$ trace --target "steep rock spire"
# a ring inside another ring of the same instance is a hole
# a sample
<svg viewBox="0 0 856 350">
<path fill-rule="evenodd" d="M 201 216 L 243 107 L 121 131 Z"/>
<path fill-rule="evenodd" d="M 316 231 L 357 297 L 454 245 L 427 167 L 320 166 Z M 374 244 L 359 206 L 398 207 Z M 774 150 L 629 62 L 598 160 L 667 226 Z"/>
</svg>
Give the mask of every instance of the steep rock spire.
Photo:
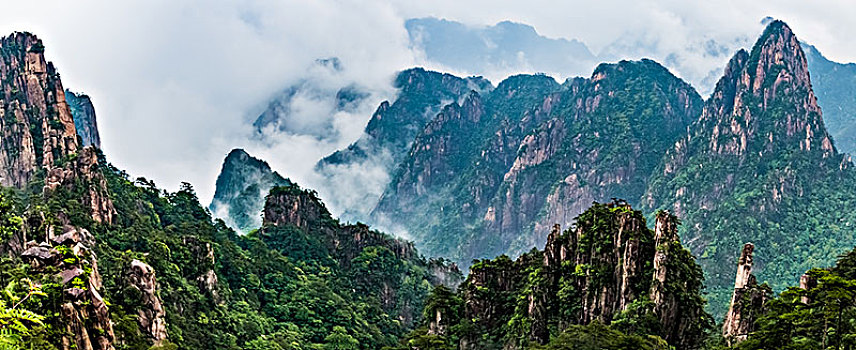
<svg viewBox="0 0 856 350">
<path fill-rule="evenodd" d="M 734 290 L 728 312 L 724 318 L 722 333 L 728 344 L 732 346 L 747 339 L 749 335 L 756 327 L 755 323 L 763 311 L 764 306 L 771 296 L 771 290 L 765 285 L 758 285 L 756 278 L 752 273 L 754 244 L 746 243 L 743 248 L 739 259 L 735 281 Z"/>
<path fill-rule="evenodd" d="M 473 328 L 506 341 L 505 349 L 523 349 L 530 341 L 545 344 L 556 333 L 572 325 L 596 322 L 609 323 L 620 318 L 623 313 L 650 312 L 659 321 L 658 334 L 678 349 L 693 349 L 713 320 L 703 309 L 704 301 L 701 295 L 703 283 L 702 273 L 693 256 L 681 246 L 677 233 L 678 219 L 667 212 L 658 213 L 654 231 L 648 229 L 643 215 L 620 199 L 606 204 L 596 204 L 578 217 L 574 227 L 563 232 L 557 224 L 553 227 L 543 251 L 530 251 L 513 261 L 504 255 L 492 260 L 475 261 L 467 280 L 461 287 L 465 308 L 463 320 L 474 320 Z M 462 339 L 462 349 L 478 349 L 487 347 L 480 341 L 484 334 L 477 332 L 478 336 Z M 497 334 L 496 329 L 511 329 L 516 334 Z M 641 308 L 639 302 L 651 299 L 651 303 Z M 502 328 L 513 323 L 511 328 Z"/>
</svg>

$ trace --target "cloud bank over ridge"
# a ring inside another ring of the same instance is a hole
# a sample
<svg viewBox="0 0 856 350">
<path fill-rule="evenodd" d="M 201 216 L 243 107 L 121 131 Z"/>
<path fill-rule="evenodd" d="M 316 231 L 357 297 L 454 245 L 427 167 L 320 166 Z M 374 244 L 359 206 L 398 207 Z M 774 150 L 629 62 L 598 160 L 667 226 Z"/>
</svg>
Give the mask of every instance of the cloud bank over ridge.
<svg viewBox="0 0 856 350">
<path fill-rule="evenodd" d="M 430 60 L 425 49 L 413 44 L 405 24 L 409 18 L 435 17 L 463 23 L 466 28 L 482 30 L 505 20 L 532 25 L 540 36 L 584 44 L 598 60 L 636 59 L 647 56 L 659 61 L 703 91 L 707 91 L 736 47 L 743 47 L 762 30 L 759 21 L 767 15 L 786 20 L 800 34 L 800 38 L 817 46 L 833 61 L 856 61 L 856 48 L 847 34 L 856 30 L 856 4 L 848 2 L 808 3 L 794 0 L 778 1 L 701 3 L 637 1 L 584 2 L 452 1 L 313 1 L 225 0 L 216 2 L 192 0 L 178 2 L 162 0 L 113 2 L 88 0 L 73 2 L 53 0 L 6 2 L 0 6 L 0 32 L 32 31 L 45 41 L 47 57 L 56 63 L 67 87 L 90 94 L 96 107 L 104 148 L 110 160 L 133 175 L 145 176 L 168 188 L 176 189 L 181 181 L 193 182 L 204 204 L 209 200 L 222 159 L 232 148 L 241 147 L 271 163 L 274 169 L 309 187 L 318 182 L 311 170 L 317 160 L 357 139 L 374 108 L 383 100 L 395 98 L 389 84 L 396 71 L 417 65 L 464 74 L 483 74 L 496 83 L 507 74 L 547 71 L 524 55 L 514 64 L 475 73 L 472 67 L 451 67 Z M 372 92 L 357 108 L 336 116 L 325 115 L 325 103 L 308 98 L 298 101 L 306 119 L 321 114 L 330 120 L 335 137 L 320 137 L 316 134 L 272 132 L 263 142 L 254 137 L 253 122 L 276 96 L 311 73 L 316 58 L 338 57 L 344 66 L 341 81 L 358 82 Z M 586 74 L 584 68 L 555 78 Z"/>
</svg>

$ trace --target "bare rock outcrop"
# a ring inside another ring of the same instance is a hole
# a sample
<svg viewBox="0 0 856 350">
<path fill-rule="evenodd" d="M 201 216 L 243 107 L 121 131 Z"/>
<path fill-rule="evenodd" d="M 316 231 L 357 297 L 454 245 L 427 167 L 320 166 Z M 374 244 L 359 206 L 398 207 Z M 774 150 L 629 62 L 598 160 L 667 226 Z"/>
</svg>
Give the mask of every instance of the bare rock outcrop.
<svg viewBox="0 0 856 350">
<path fill-rule="evenodd" d="M 60 311 L 66 333 L 60 341 L 63 350 L 114 350 L 115 337 L 108 307 L 99 292 L 101 288 L 101 278 L 98 271 L 95 253 L 90 248 L 94 243 L 94 237 L 85 229 L 64 225 L 62 234 L 54 236 L 51 240 L 39 243 L 30 240 L 21 255 L 22 260 L 31 265 L 36 272 L 54 269 L 61 271 L 56 275 L 62 284 L 64 296 Z"/>
<path fill-rule="evenodd" d="M 310 191 L 304 191 L 294 186 L 280 186 L 272 189 L 266 200 L 263 213 L 263 225 L 281 226 L 292 225 L 305 230 L 318 227 L 321 223 L 321 219 L 330 217 L 329 213 L 317 197 L 317 193 Z"/>
<path fill-rule="evenodd" d="M 220 295 L 219 288 L 219 278 L 214 270 L 215 266 L 215 259 L 213 247 L 210 242 L 203 241 L 193 236 L 188 236 L 183 238 L 184 244 L 189 247 L 193 254 L 193 258 L 196 262 L 198 268 L 196 280 L 200 289 L 210 297 L 215 304 L 221 304 L 223 300 Z"/>
<path fill-rule="evenodd" d="M 73 116 L 58 73 L 52 63 L 45 61 L 43 43 L 34 35 L 27 33 L 15 33 L 0 39 L 0 82 L 0 145 L 0 185 L 22 188 L 30 184 L 35 174 L 42 170 L 46 171 L 45 190 L 53 190 L 60 185 L 81 192 L 81 201 L 91 207 L 93 220 L 104 223 L 112 223 L 115 215 L 115 210 L 106 192 L 106 183 L 98 168 L 98 152 L 94 149 L 81 149 Z"/>
<path fill-rule="evenodd" d="M 3 83 L 0 93 L 0 146 L 0 185 L 24 188 L 39 169 L 51 167 L 78 151 L 79 147 L 73 118 L 66 102 L 63 88 L 58 74 L 52 63 L 45 61 L 43 43 L 34 35 L 27 33 L 16 33 L 0 39 L 0 77 Z"/>
<path fill-rule="evenodd" d="M 677 291 L 700 291 L 702 287 L 702 280 L 698 278 L 702 273 L 700 266 L 695 263 L 689 263 L 693 258 L 689 251 L 681 245 L 678 233 L 679 219 L 671 213 L 666 211 L 660 211 L 655 215 L 654 236 L 655 251 L 653 259 L 653 278 L 649 294 L 649 298 L 653 305 L 653 311 L 662 326 L 661 334 L 671 345 L 684 349 L 690 349 L 696 346 L 697 339 L 684 336 L 688 334 L 697 334 L 704 327 L 706 314 L 701 309 L 687 308 L 687 304 L 698 305 L 703 304 L 700 293 L 682 293 Z"/>
<path fill-rule="evenodd" d="M 747 339 L 750 333 L 755 330 L 755 323 L 763 311 L 765 304 L 771 297 L 771 289 L 765 285 L 758 285 L 757 281 L 752 272 L 754 244 L 746 243 L 743 248 L 739 259 L 734 288 L 730 306 L 723 323 L 722 335 L 730 347 Z"/>
<path fill-rule="evenodd" d="M 799 283 L 799 288 L 808 291 L 812 290 L 818 286 L 818 282 L 817 277 L 807 273 L 801 276 Z M 806 295 L 801 297 L 801 303 L 807 304 L 811 302 L 810 298 Z"/>
<path fill-rule="evenodd" d="M 139 324 L 146 336 L 152 340 L 155 346 L 161 345 L 167 337 L 165 316 L 166 314 L 163 305 L 157 292 L 158 286 L 156 279 L 155 272 L 151 266 L 139 260 L 133 260 L 129 266 L 128 275 L 128 281 L 130 286 L 140 291 L 141 298 L 140 303 L 142 305 L 137 311 Z"/>
</svg>

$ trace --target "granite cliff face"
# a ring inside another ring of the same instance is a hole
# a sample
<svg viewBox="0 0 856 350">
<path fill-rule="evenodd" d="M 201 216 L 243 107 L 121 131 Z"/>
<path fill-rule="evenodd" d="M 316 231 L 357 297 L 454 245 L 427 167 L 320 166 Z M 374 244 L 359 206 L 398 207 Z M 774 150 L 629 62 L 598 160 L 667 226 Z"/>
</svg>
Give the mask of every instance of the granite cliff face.
<svg viewBox="0 0 856 350">
<path fill-rule="evenodd" d="M 146 337 L 150 338 L 154 346 L 161 346 L 167 337 L 165 313 L 162 303 L 157 293 L 158 286 L 155 272 L 151 266 L 139 260 L 133 260 L 130 264 L 128 275 L 128 282 L 131 287 L 139 291 L 141 307 L 137 311 L 138 321 L 141 329 L 145 334 Z"/>
<path fill-rule="evenodd" d="M 416 138 L 407 156 L 395 171 L 393 179 L 372 214 L 375 220 L 395 228 L 396 224 L 412 233 L 428 250 L 429 254 L 448 256 L 441 245 L 446 244 L 452 245 L 464 222 L 480 219 L 498 184 L 502 181 L 499 169 L 510 166 L 517 147 L 516 143 L 526 126 L 511 125 L 517 118 L 526 118 L 529 125 L 536 123 L 543 113 L 528 116 L 527 108 L 559 88 L 558 84 L 550 77 L 521 75 L 506 79 L 495 89 L 485 96 L 473 90 L 460 101 L 447 105 L 424 129 Z M 430 235 L 428 230 L 440 226 L 449 231 L 447 235 Z M 496 146 L 486 153 L 482 147 L 486 139 Z"/>
<path fill-rule="evenodd" d="M 652 60 L 624 61 L 617 64 L 604 64 L 597 68 L 590 79 L 572 79 L 560 85 L 547 76 L 517 76 L 509 78 L 488 94 L 471 93 L 459 103 L 450 104 L 430 122 L 416 138 L 410 152 L 398 169 L 373 214 L 376 220 L 400 223 L 429 254 L 449 256 L 461 261 L 504 253 L 516 255 L 544 242 L 554 222 L 566 226 L 594 200 L 602 201 L 618 196 L 635 200 L 644 194 L 648 178 L 665 150 L 673 144 L 700 112 L 702 100 L 692 88 Z"/>
<path fill-rule="evenodd" d="M 710 281 L 712 298 L 716 313 L 723 314 L 730 288 L 731 270 L 720 262 L 736 260 L 735 254 L 744 241 L 754 241 L 761 253 L 755 258 L 757 271 L 777 289 L 792 282 L 810 266 L 792 260 L 792 256 L 813 256 L 828 262 L 849 247 L 845 243 L 847 234 L 836 228 L 841 221 L 834 208 L 853 200 L 853 192 L 847 188 L 853 177 L 849 157 L 839 154 L 825 128 L 821 111 L 813 92 L 805 56 L 796 37 L 788 26 L 779 20 L 769 25 L 750 52 L 742 50 L 734 55 L 712 95 L 706 102 L 700 119 L 690 126 L 687 134 L 670 147 L 649 183 L 643 202 L 646 207 L 672 210 L 684 223 L 683 235 L 691 250 L 698 254 Z M 815 213 L 812 225 L 805 225 L 805 213 Z M 823 252 L 810 248 L 824 245 Z"/>
<path fill-rule="evenodd" d="M 211 242 L 204 241 L 192 236 L 183 237 L 183 243 L 188 247 L 192 253 L 191 257 L 197 266 L 196 272 L 189 277 L 195 277 L 199 290 L 208 295 L 215 304 L 222 304 L 224 299 L 220 291 L 219 278 L 215 270 L 217 266 L 214 253 L 214 249 Z"/>
<path fill-rule="evenodd" d="M 36 172 L 53 166 L 79 150 L 79 145 L 72 115 L 66 102 L 63 88 L 57 72 L 52 63 L 46 61 L 44 55 L 44 46 L 38 38 L 28 33 L 15 33 L 0 40 L 0 81 L 2 81 L 2 106 L 0 120 L 0 134 L 2 138 L 0 150 L 0 185 L 22 188 L 31 180 Z"/>
<path fill-rule="evenodd" d="M 117 214 L 107 187 L 107 183 L 102 171 L 105 162 L 99 149 L 92 146 L 81 149 L 79 153 L 74 155 L 61 167 L 54 167 L 47 171 L 43 191 L 47 197 L 51 195 L 61 187 L 87 208 L 95 222 L 109 225 L 115 222 Z"/>
<path fill-rule="evenodd" d="M 77 133 L 81 140 L 81 147 L 93 146 L 100 149 L 101 147 L 101 142 L 96 119 L 95 110 L 89 95 L 76 93 L 66 89 L 64 95 L 74 120 L 74 123 Z"/>
<path fill-rule="evenodd" d="M 677 139 L 697 114 L 702 103 L 700 98 L 690 86 L 653 61 L 644 60 L 639 62 L 624 61 L 617 64 L 599 66 L 588 81 L 581 81 L 578 89 L 569 89 L 554 110 L 554 118 L 525 137 L 521 144 L 514 163 L 504 176 L 504 181 L 488 210 L 497 213 L 494 220 L 485 220 L 485 232 L 508 233 L 509 251 L 516 254 L 541 243 L 552 224 L 559 223 L 566 226 L 593 201 L 605 201 L 612 197 L 630 198 L 634 204 L 640 196 L 663 151 Z"/>
<path fill-rule="evenodd" d="M 217 178 L 214 196 L 209 208 L 214 215 L 223 219 L 233 228 L 244 233 L 257 228 L 262 225 L 261 214 L 264 205 L 265 197 L 272 187 L 292 184 L 291 182 L 271 169 L 267 163 L 251 156 L 242 149 L 233 149 L 225 159 L 220 173 Z"/>
<path fill-rule="evenodd" d="M 460 315 L 448 314 L 454 312 L 454 308 L 443 304 L 434 307 L 433 332 L 448 336 L 448 330 L 458 323 L 467 332 L 460 335 L 460 349 L 524 348 L 531 342 L 545 344 L 572 325 L 584 325 L 597 321 L 619 328 L 635 324 L 633 331 L 660 336 L 678 349 L 693 349 L 698 347 L 706 329 L 712 325 L 711 317 L 703 311 L 704 301 L 701 295 L 703 280 L 701 270 L 690 253 L 680 245 L 677 234 L 677 219 L 664 211 L 656 215 L 655 230 L 648 229 L 641 212 L 633 210 L 626 202 L 618 200 L 608 204 L 595 204 L 578 217 L 574 227 L 562 232 L 558 224 L 554 227 L 543 250 L 534 250 L 514 260 L 504 256 L 491 260 L 476 260 L 466 281 L 459 287 L 463 308 Z M 642 319 L 648 320 L 648 328 L 642 328 Z"/>
</svg>

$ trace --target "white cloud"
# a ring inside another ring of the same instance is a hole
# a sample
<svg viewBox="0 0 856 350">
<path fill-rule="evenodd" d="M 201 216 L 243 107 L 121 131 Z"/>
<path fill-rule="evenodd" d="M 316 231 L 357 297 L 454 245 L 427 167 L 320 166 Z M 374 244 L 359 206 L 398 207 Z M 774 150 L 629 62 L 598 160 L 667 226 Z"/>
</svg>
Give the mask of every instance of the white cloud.
<svg viewBox="0 0 856 350">
<path fill-rule="evenodd" d="M 387 85 L 393 71 L 413 64 L 402 22 L 391 5 L 380 1 L 349 2 L 337 1 L 168 1 L 6 1 L 0 7 L 0 32 L 32 31 L 45 41 L 47 57 L 58 65 L 65 86 L 92 95 L 98 117 L 105 151 L 109 159 L 132 174 L 145 176 L 168 188 L 176 189 L 180 180 L 194 183 L 204 203 L 211 198 L 214 180 L 224 156 L 231 148 L 242 145 L 250 132 L 248 124 L 271 96 L 303 73 L 306 66 L 318 57 L 336 56 L 359 67 L 352 71 L 355 79 L 367 85 Z M 301 180 L 292 170 L 293 162 L 277 162 L 278 158 L 321 154 L 327 150 L 301 150 L 270 157 L 271 163 L 287 166 L 277 169 Z M 306 142 L 295 142 L 291 148 L 316 146 Z M 368 115 L 347 128 L 361 128 Z M 347 130 L 350 137 L 357 133 Z"/>
</svg>

